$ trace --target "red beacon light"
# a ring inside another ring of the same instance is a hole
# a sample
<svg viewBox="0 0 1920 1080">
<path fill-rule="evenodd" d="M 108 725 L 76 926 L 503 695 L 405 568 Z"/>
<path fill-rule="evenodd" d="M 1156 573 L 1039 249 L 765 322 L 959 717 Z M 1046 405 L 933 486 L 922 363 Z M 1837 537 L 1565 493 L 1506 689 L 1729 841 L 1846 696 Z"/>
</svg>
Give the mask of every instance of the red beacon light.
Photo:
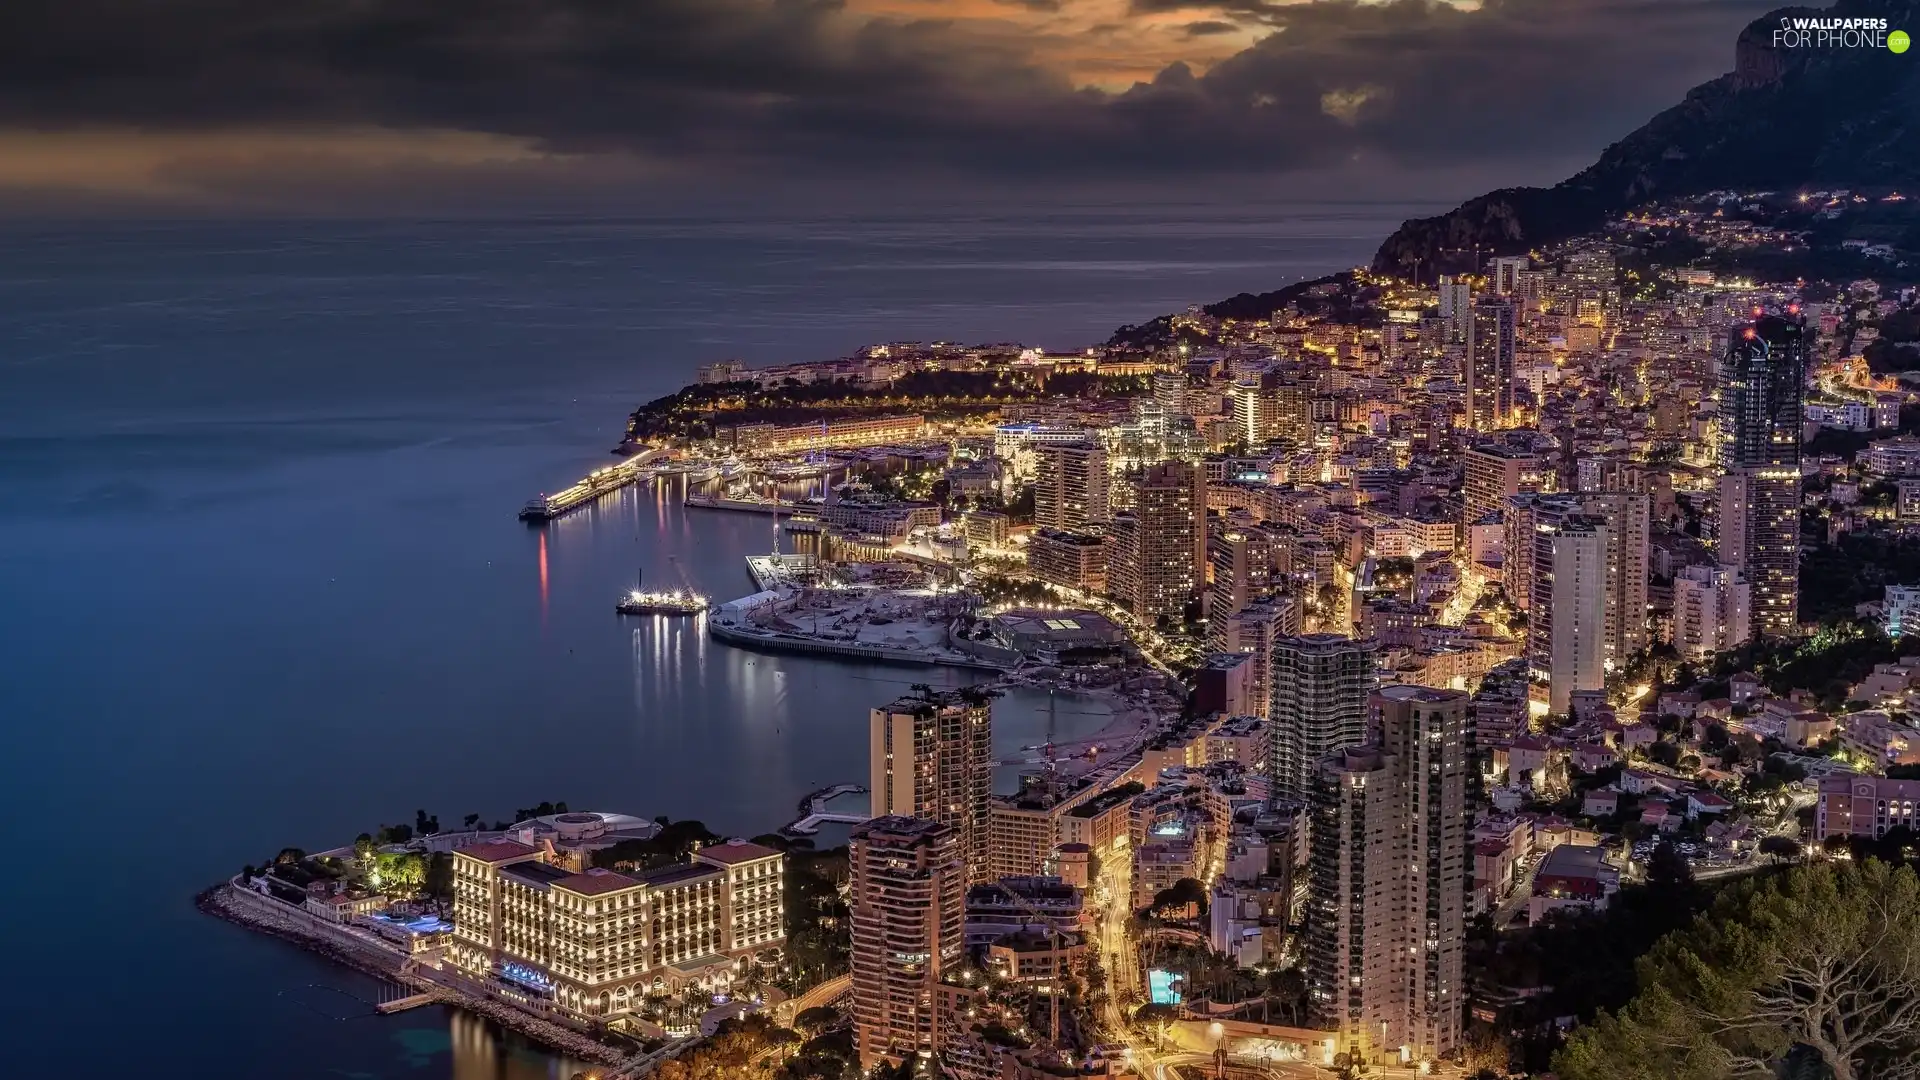
<svg viewBox="0 0 1920 1080">
<path fill-rule="evenodd" d="M 1743 331 L 1743 337 L 1748 340 L 1755 339 L 1757 335 L 1755 330 L 1750 327 Z"/>
<path fill-rule="evenodd" d="M 1763 316 L 1764 312 L 1762 307 L 1757 306 L 1753 308 L 1752 313 L 1754 317 L 1758 317 Z"/>
<path fill-rule="evenodd" d="M 1788 312 L 1795 315 L 1799 314 L 1801 309 L 1798 303 L 1788 305 Z"/>
</svg>

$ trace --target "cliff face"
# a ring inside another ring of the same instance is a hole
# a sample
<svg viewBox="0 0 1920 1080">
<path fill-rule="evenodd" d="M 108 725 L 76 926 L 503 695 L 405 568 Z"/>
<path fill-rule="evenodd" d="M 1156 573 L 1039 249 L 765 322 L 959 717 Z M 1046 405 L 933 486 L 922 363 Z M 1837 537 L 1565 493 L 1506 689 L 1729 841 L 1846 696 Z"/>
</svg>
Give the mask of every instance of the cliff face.
<svg viewBox="0 0 1920 1080">
<path fill-rule="evenodd" d="M 1381 246 L 1373 262 L 1375 271 L 1431 281 L 1437 274 L 1473 270 L 1491 255 L 1518 253 L 1596 228 L 1609 218 L 1653 198 L 1699 194 L 1716 189 L 1777 190 L 1804 187 L 1897 187 L 1920 182 L 1920 60 L 1881 49 L 1772 48 L 1773 31 L 1783 16 L 1884 17 L 1890 25 L 1920 35 L 1920 0 L 1842 0 L 1829 8 L 1782 8 L 1750 24 L 1735 42 L 1735 71 L 1693 89 L 1684 100 L 1604 151 L 1592 166 L 1551 188 L 1509 188 L 1479 196 L 1445 215 L 1407 221 Z"/>
</svg>

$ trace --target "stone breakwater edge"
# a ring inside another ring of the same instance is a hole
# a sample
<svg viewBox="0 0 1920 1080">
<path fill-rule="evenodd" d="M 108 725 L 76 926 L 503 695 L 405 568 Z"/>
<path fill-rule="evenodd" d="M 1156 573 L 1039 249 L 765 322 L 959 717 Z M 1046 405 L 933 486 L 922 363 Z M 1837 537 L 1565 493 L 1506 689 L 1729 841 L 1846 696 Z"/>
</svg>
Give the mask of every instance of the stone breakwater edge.
<svg viewBox="0 0 1920 1080">
<path fill-rule="evenodd" d="M 380 953 L 315 917 L 227 882 L 208 888 L 195 897 L 195 907 L 203 913 L 289 943 L 350 968 L 435 996 L 436 1001 L 482 1016 L 548 1048 L 582 1059 L 613 1067 L 628 1063 L 629 1055 L 571 1029 L 540 1018 L 514 1006 L 459 991 L 408 970 L 401 957 Z"/>
</svg>

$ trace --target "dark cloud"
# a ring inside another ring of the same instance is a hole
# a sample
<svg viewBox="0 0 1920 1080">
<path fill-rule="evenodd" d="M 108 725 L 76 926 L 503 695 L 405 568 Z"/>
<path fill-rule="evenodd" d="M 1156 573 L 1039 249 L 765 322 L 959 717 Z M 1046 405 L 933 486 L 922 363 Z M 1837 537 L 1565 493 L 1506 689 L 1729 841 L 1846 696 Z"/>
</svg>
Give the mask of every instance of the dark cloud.
<svg viewBox="0 0 1920 1080">
<path fill-rule="evenodd" d="M 860 174 L 877 167 L 996 177 L 1273 175 L 1358 161 L 1416 170 L 1479 162 L 1531 164 L 1590 155 L 1701 81 L 1731 68 L 1733 34 L 1768 3 L 1743 0 L 1489 0 L 1472 12 L 1432 0 L 1190 3 L 1131 0 L 1136 12 L 1194 11 L 1187 36 L 1228 32 L 1232 19 L 1273 28 L 1267 38 L 1200 75 L 1180 62 L 1120 93 L 1075 88 L 1040 42 L 941 19 L 871 18 L 832 0 L 11 0 L 0 6 L 0 127 L 58 130 L 110 126 L 162 131 L 348 126 L 449 129 L 519 137 L 560 153 L 618 153 L 684 175 Z M 1030 8 L 1057 8 L 1057 0 L 1003 0 Z"/>
</svg>

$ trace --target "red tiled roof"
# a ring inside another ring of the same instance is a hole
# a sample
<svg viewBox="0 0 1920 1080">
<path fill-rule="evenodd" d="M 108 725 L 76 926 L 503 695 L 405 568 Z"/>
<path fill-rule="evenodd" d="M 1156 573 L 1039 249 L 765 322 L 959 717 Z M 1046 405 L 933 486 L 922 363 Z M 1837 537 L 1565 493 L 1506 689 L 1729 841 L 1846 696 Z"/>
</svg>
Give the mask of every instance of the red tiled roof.
<svg viewBox="0 0 1920 1080">
<path fill-rule="evenodd" d="M 731 840 L 724 843 L 709 845 L 698 850 L 697 854 L 699 858 L 724 865 L 732 865 L 762 859 L 782 854 L 777 850 L 745 841 Z"/>
<path fill-rule="evenodd" d="M 515 841 L 502 839 L 478 843 L 455 849 L 456 853 L 488 863 L 497 863 L 536 854 L 538 849 Z"/>
<path fill-rule="evenodd" d="M 596 896 L 642 885 L 640 881 L 608 870 L 595 869 L 555 881 L 553 887 L 588 896 Z"/>
</svg>

